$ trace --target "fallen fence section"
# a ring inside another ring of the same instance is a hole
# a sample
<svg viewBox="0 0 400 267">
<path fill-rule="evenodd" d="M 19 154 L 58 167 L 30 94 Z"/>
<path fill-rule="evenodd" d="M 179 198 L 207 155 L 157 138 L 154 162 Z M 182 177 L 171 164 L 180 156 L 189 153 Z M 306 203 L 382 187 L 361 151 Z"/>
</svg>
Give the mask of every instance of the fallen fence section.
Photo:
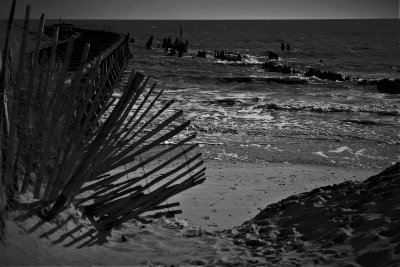
<svg viewBox="0 0 400 267">
<path fill-rule="evenodd" d="M 130 36 L 114 35 L 114 42 L 101 51 L 97 42 L 109 37 L 107 33 L 81 30 L 78 35 L 74 35 L 59 48 L 58 40 L 59 29 L 54 30 L 54 41 L 50 47 L 40 49 L 40 40 L 44 30 L 44 15 L 42 15 L 35 49 L 30 56 L 26 52 L 26 38 L 29 21 L 30 6 L 27 7 L 17 72 L 12 70 L 9 57 L 2 57 L 1 88 L 2 101 L 1 110 L 1 146 L 0 213 L 4 213 L 18 194 L 29 194 L 40 203 L 38 211 L 44 219 L 51 220 L 71 203 L 82 209 L 98 229 L 109 229 L 146 212 L 157 211 L 174 207 L 179 204 L 165 202 L 168 198 L 203 182 L 205 173 L 200 154 L 193 153 L 196 146 L 188 143 L 196 136 L 192 135 L 181 138 L 182 133 L 191 122 L 182 120 L 182 111 L 165 115 L 173 100 L 166 103 L 159 101 L 162 91 L 156 93 L 155 84 L 149 85 L 150 79 L 139 73 L 131 73 L 119 99 L 113 97 L 114 88 L 120 82 L 132 54 L 129 45 Z M 8 25 L 12 24 L 15 5 L 14 0 Z M 8 55 L 7 49 L 10 33 L 7 32 L 4 56 Z M 96 46 L 85 41 L 95 40 Z M 170 214 L 179 213 L 179 210 L 171 210 Z M 0 223 L 0 229 L 5 229 Z"/>
</svg>

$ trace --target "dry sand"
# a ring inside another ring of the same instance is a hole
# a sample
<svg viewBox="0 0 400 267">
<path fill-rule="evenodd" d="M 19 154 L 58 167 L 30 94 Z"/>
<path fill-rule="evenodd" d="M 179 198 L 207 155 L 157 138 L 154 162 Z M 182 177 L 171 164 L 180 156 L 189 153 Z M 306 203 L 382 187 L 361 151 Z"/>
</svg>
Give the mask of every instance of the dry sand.
<svg viewBox="0 0 400 267">
<path fill-rule="evenodd" d="M 292 266 L 322 264 L 338 264 L 353 263 L 347 266 L 368 266 L 369 258 L 379 257 L 378 263 L 370 266 L 384 266 L 379 263 L 397 263 L 400 242 L 397 229 L 400 224 L 390 221 L 399 214 L 395 211 L 389 219 L 381 214 L 369 214 L 364 217 L 353 210 L 354 214 L 359 215 L 368 223 L 365 229 L 343 225 L 343 219 L 337 223 L 330 222 L 350 208 L 341 201 L 343 194 L 333 194 L 333 192 L 344 192 L 347 186 L 321 190 L 308 194 L 301 194 L 265 208 L 269 204 L 275 203 L 291 195 L 309 191 L 322 186 L 331 185 L 347 181 L 361 181 L 381 170 L 375 169 L 361 169 L 330 166 L 281 163 L 252 163 L 235 159 L 215 160 L 208 159 L 206 163 L 207 169 L 207 179 L 205 183 L 174 198 L 181 202 L 183 213 L 176 218 L 148 219 L 148 221 L 132 221 L 106 235 L 100 235 L 104 244 L 91 243 L 91 237 L 95 235 L 95 231 L 87 220 L 81 218 L 80 213 L 72 208 L 64 213 L 54 222 L 44 222 L 22 210 L 12 213 L 8 225 L 7 239 L 0 247 L 0 265 L 181 265 L 247 265 Z M 321 207 L 332 207 L 336 215 L 329 217 Z M 318 231 L 324 231 L 324 237 L 320 243 L 315 236 Z M 301 232 L 305 222 L 313 229 L 307 228 L 309 232 Z M 368 244 L 375 244 L 372 248 L 375 252 L 368 253 Z M 385 249 L 381 248 L 386 241 L 392 245 Z M 306 236 L 311 233 L 315 233 L 312 238 L 308 242 Z M 334 243 L 342 237 L 346 240 L 341 243 Z M 372 241 L 378 235 L 379 242 Z M 293 206 L 284 203 L 288 202 L 297 204 Z M 346 182 L 351 185 L 358 190 L 352 182 Z M 307 218 L 298 216 L 305 213 Z M 398 210 L 398 205 L 390 208 Z M 319 223 L 314 224 L 314 217 Z M 275 212 L 277 204 L 280 208 Z M 223 231 L 215 230 L 230 229 Z"/>
</svg>

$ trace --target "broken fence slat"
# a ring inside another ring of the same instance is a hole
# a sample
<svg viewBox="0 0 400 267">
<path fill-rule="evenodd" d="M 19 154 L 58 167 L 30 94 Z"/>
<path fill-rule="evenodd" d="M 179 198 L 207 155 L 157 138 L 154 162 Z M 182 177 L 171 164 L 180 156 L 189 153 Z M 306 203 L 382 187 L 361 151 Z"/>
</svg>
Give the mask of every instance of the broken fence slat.
<svg viewBox="0 0 400 267">
<path fill-rule="evenodd" d="M 102 185 L 106 185 L 116 181 L 122 177 L 144 166 L 148 163 L 151 162 L 165 154 L 170 152 L 181 146 L 187 142 L 195 138 L 195 135 L 192 135 L 178 143 L 164 150 L 132 167 L 126 170 L 114 175 L 108 177 L 94 184 L 92 184 L 81 189 L 80 194 L 88 190 L 93 190 L 93 189 Z M 155 172 L 165 167 L 172 162 L 182 156 L 190 152 L 190 151 L 198 146 L 198 144 L 194 144 L 177 155 L 174 156 L 164 163 L 154 168 L 152 171 L 148 172 L 148 176 Z M 131 179 L 127 181 L 120 184 L 129 185 L 130 186 L 137 181 L 132 182 Z"/>
</svg>

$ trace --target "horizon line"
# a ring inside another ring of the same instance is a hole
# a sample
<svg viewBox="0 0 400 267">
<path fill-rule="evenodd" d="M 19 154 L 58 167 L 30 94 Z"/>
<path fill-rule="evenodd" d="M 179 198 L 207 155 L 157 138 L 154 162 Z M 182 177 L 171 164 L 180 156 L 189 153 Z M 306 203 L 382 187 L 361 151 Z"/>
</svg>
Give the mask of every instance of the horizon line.
<svg viewBox="0 0 400 267">
<path fill-rule="evenodd" d="M 140 18 L 124 19 L 126 18 L 121 19 L 101 18 L 64 18 L 61 17 L 57 18 L 46 18 L 46 20 L 60 20 L 118 20 L 126 20 L 149 21 L 169 21 L 167 20 L 174 21 L 178 20 L 195 21 L 237 21 L 241 20 L 246 21 L 254 21 L 258 20 L 263 21 L 271 20 L 269 21 L 290 20 L 400 20 L 400 18 L 248 18 L 242 19 L 244 18 L 237 19 L 215 18 L 201 18 L 197 19 L 175 18 L 154 19 L 152 18 Z M 24 18 L 14 18 L 14 20 L 24 20 Z M 39 18 L 30 18 L 30 20 L 39 20 Z M 8 18 L 0 18 L 0 20 L 8 20 Z"/>
</svg>

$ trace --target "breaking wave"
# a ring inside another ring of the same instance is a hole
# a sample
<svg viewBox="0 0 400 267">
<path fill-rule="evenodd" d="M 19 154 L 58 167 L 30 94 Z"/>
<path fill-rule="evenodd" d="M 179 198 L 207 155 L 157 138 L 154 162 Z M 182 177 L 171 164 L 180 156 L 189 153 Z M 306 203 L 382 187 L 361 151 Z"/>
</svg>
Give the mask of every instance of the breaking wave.
<svg viewBox="0 0 400 267">
<path fill-rule="evenodd" d="M 294 102 L 286 103 L 280 103 L 272 102 L 259 105 L 255 108 L 262 109 L 276 110 L 291 111 L 305 111 L 326 113 L 331 112 L 336 112 L 359 113 L 370 113 L 382 115 L 395 116 L 400 116 L 400 108 L 396 105 L 390 105 L 368 104 L 357 105 L 351 104 L 339 104 L 333 103 L 329 104 L 321 103 L 298 103 Z"/>
<path fill-rule="evenodd" d="M 351 104 L 326 103 L 314 102 L 316 103 L 303 102 L 284 102 L 280 103 L 275 101 L 266 101 L 258 97 L 241 98 L 229 97 L 219 98 L 213 100 L 207 101 L 208 103 L 223 106 L 253 106 L 253 109 L 285 111 L 291 111 L 295 112 L 300 111 L 304 111 L 324 113 L 334 113 L 338 112 L 355 113 L 366 113 L 390 116 L 400 116 L 400 108 L 398 105 L 370 104 L 357 104 L 359 105 Z M 355 120 L 350 122 L 361 124 L 374 124 L 370 121 L 357 121 Z"/>
<path fill-rule="evenodd" d="M 299 85 L 303 84 L 307 84 L 307 80 L 296 77 L 263 77 L 247 76 L 244 76 L 240 77 L 220 77 L 216 78 L 218 82 L 231 83 L 231 82 L 242 83 L 260 82 L 264 82 L 282 84 L 289 84 L 287 85 L 294 84 Z"/>
</svg>

